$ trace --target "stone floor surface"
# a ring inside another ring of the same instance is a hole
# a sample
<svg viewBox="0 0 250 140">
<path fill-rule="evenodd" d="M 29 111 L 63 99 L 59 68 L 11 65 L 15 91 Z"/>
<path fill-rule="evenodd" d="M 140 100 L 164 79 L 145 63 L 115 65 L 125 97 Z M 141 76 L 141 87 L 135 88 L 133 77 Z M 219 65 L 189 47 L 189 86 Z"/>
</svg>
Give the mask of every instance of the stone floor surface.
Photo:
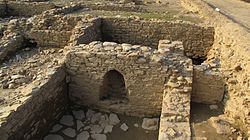
<svg viewBox="0 0 250 140">
<path fill-rule="evenodd" d="M 66 112 L 62 117 L 50 130 L 44 137 L 43 140 L 119 140 L 157 140 L 158 134 L 159 118 L 144 118 L 128 117 L 123 115 L 119 115 L 112 113 L 104 113 L 95 111 L 90 109 L 86 110 L 78 108 L 75 108 L 70 111 Z"/>
</svg>

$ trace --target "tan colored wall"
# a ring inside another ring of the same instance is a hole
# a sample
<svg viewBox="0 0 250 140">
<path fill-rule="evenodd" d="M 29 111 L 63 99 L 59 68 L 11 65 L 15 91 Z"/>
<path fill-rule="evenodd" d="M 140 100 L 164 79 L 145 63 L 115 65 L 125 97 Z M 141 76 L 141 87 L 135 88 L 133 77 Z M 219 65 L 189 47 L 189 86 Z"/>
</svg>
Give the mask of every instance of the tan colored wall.
<svg viewBox="0 0 250 140">
<path fill-rule="evenodd" d="M 106 43 L 94 42 L 89 45 L 78 45 L 68 53 L 66 65 L 68 74 L 71 78 L 71 82 L 69 84 L 69 91 L 71 100 L 76 103 L 97 108 L 104 111 L 113 111 L 119 113 L 135 116 L 159 116 L 161 111 L 162 103 L 161 104 L 164 88 L 164 84 L 168 77 L 172 69 L 175 69 L 174 64 L 179 63 L 178 59 L 171 59 L 171 53 L 164 54 L 164 50 L 154 52 L 148 47 L 143 47 L 136 45 L 134 46 L 127 44 Z M 100 100 L 100 91 L 102 84 L 104 75 L 109 71 L 113 69 L 119 71 L 124 76 L 126 87 L 128 91 L 128 103 L 112 104 L 112 101 L 106 100 Z M 186 57 L 184 57 L 182 51 L 182 54 L 175 55 L 185 62 Z"/>
<path fill-rule="evenodd" d="M 221 70 L 223 74 L 227 88 L 225 99 L 225 113 L 236 120 L 236 124 L 237 122 L 243 130 L 244 129 L 249 136 L 250 132 L 250 72 L 250 63 L 249 56 L 250 52 L 249 48 L 250 44 L 249 37 L 250 39 L 250 33 L 248 32 L 237 24 L 215 11 L 202 1 L 198 0 L 182 0 L 183 6 L 190 10 L 199 14 L 208 20 L 211 25 L 215 27 L 215 42 L 211 50 L 208 55 L 209 59 L 218 58 L 221 64 Z"/>
<path fill-rule="evenodd" d="M 96 19 L 91 22 L 87 21 L 79 21 L 75 27 L 72 31 L 72 34 L 70 38 L 69 43 L 74 46 L 74 45 L 85 44 L 89 43 L 96 40 L 101 40 L 101 32 L 100 28 L 101 24 L 101 19 Z"/>
<path fill-rule="evenodd" d="M 34 2 L 8 2 L 8 16 L 24 16 L 26 17 L 35 15 L 40 14 L 45 11 L 51 9 L 55 8 L 55 5 L 53 3 L 43 2 L 38 2 L 40 3 Z"/>
<path fill-rule="evenodd" d="M 108 3 L 101 4 L 97 3 L 99 4 L 87 4 L 86 6 L 92 9 L 93 10 L 97 10 L 112 11 L 120 11 L 135 12 L 146 12 L 148 11 L 141 6 L 139 5 L 124 4 L 120 4 Z"/>
<path fill-rule="evenodd" d="M 35 41 L 36 42 L 38 46 L 43 47 L 65 47 L 63 46 L 67 45 L 70 35 L 71 37 L 71 32 L 69 31 L 61 31 L 47 30 L 32 30 L 27 34 L 27 38 L 28 38 Z"/>
<path fill-rule="evenodd" d="M 193 81 L 192 100 L 193 102 L 209 104 L 216 104 L 221 102 L 223 98 L 225 89 L 225 81 L 220 71 L 216 71 L 211 69 L 213 68 L 208 68 L 208 66 L 204 65 L 194 65 Z"/>
<path fill-rule="evenodd" d="M 26 38 L 33 40 L 41 47 L 63 47 L 70 43 L 71 45 L 75 45 L 81 43 L 89 43 L 92 41 L 96 40 L 100 40 L 101 36 L 100 25 L 101 22 L 100 19 L 86 19 L 83 17 L 79 17 L 57 16 L 59 15 L 51 16 L 47 16 L 43 17 L 43 15 L 38 15 L 41 16 L 35 19 L 34 19 L 32 23 L 32 27 L 28 27 L 27 31 L 24 33 Z M 50 26 L 47 25 L 50 24 Z"/>
<path fill-rule="evenodd" d="M 57 69 L 50 79 L 40 82 L 34 82 L 26 87 L 26 88 L 22 90 L 22 94 L 27 96 L 22 99 L 17 105 L 15 103 L 10 107 L 15 107 L 15 111 L 10 112 L 10 114 L 6 117 L 4 122 L 1 121 L 0 129 L 1 140 L 18 139 L 32 140 L 41 138 L 49 127 L 54 124 L 54 121 L 60 117 L 62 112 L 66 109 L 67 105 L 66 89 L 65 74 L 63 67 Z M 1 115 L 1 120 L 4 118 Z"/>
<path fill-rule="evenodd" d="M 169 67 L 170 69 L 174 69 L 167 80 L 165 85 L 162 103 L 162 108 L 160 120 L 160 124 L 159 135 L 158 140 L 169 140 L 167 139 L 176 140 L 191 140 L 190 119 L 190 107 L 192 87 L 193 71 L 192 61 L 185 56 L 175 55 L 183 53 L 183 49 L 184 51 L 182 44 L 178 47 L 182 49 L 173 49 L 176 47 L 167 45 L 163 42 L 164 43 L 160 43 L 159 47 L 164 48 L 170 49 L 171 53 L 169 57 L 175 59 L 177 63 L 174 64 L 174 68 Z"/>
<path fill-rule="evenodd" d="M 119 42 L 120 43 L 141 44 L 149 46 L 156 48 L 158 44 L 158 41 L 162 39 L 166 39 L 174 41 L 175 40 L 179 40 L 183 42 L 184 47 L 186 55 L 193 58 L 202 57 L 206 57 L 207 52 L 209 51 L 213 43 L 214 39 L 214 31 L 212 27 L 203 27 L 193 24 L 177 22 L 155 21 L 151 21 L 139 20 L 124 18 L 103 18 L 102 25 L 103 40 Z"/>
</svg>

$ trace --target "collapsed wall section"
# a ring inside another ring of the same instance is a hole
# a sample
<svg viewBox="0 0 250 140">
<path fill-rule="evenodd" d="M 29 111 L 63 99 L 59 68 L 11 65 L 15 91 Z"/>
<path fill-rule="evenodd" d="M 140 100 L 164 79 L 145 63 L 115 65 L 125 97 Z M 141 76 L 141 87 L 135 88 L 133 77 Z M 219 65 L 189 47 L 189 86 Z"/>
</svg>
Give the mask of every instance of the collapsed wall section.
<svg viewBox="0 0 250 140">
<path fill-rule="evenodd" d="M 159 40 L 166 39 L 173 41 L 175 40 L 179 40 L 183 42 L 185 53 L 188 57 L 195 58 L 206 58 L 207 53 L 210 49 L 213 44 L 214 38 L 214 29 L 211 27 L 203 27 L 188 23 L 184 22 L 177 22 L 157 21 L 153 21 L 139 20 L 127 18 L 103 18 L 102 23 L 102 37 L 103 41 L 114 41 L 120 43 L 141 44 L 153 47 L 153 48 L 157 48 L 158 42 Z"/>
<path fill-rule="evenodd" d="M 56 119 L 60 118 L 62 113 L 66 109 L 67 105 L 67 98 L 66 91 L 67 93 L 65 78 L 65 73 L 63 67 L 59 67 L 50 72 L 48 76 L 51 78 L 41 81 L 35 81 L 28 85 L 20 91 L 18 90 L 16 94 L 20 94 L 19 92 L 23 95 L 23 98 L 17 99 L 15 104 L 13 104 L 9 107 L 6 107 L 2 110 L 8 110 L 8 108 L 12 108 L 11 112 L 6 112 L 0 116 L 0 130 L 1 140 L 18 139 L 23 139 L 27 140 L 36 139 L 40 139 L 43 134 L 46 133 L 47 128 L 51 127 Z"/>
</svg>

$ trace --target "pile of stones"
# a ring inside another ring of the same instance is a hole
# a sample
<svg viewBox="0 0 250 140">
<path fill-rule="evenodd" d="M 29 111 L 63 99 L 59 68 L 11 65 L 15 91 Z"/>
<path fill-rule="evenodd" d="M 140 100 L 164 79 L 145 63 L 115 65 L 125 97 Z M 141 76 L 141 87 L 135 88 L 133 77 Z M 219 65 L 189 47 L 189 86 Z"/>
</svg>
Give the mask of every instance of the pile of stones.
<svg viewBox="0 0 250 140">
<path fill-rule="evenodd" d="M 0 86 L 4 89 L 13 89 L 31 82 L 34 80 L 38 80 L 46 76 L 49 71 L 50 68 L 61 65 L 60 64 L 60 60 L 63 56 L 62 50 L 53 48 L 47 49 L 44 48 L 40 49 L 35 49 L 31 50 L 30 48 L 25 48 L 19 53 L 15 55 L 10 59 L 2 64 L 1 63 L 0 78 Z"/>
</svg>

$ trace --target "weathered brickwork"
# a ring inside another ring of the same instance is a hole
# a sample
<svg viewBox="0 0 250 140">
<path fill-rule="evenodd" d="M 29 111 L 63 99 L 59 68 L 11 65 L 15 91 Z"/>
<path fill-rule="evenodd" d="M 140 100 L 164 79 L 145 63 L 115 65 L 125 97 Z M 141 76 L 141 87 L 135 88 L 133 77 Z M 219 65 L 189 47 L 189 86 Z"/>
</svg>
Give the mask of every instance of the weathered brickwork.
<svg viewBox="0 0 250 140">
<path fill-rule="evenodd" d="M 119 42 L 120 43 L 141 44 L 149 46 L 156 48 L 158 44 L 158 41 L 162 39 L 166 39 L 174 41 L 175 40 L 179 40 L 183 42 L 184 47 L 186 55 L 193 58 L 203 57 L 205 58 L 207 53 L 210 49 L 213 44 L 214 38 L 214 31 L 212 27 L 201 27 L 193 24 L 178 22 L 154 21 L 149 21 L 139 20 L 124 18 L 104 18 L 102 22 L 102 26 L 103 40 Z"/>
<path fill-rule="evenodd" d="M 26 86 L 20 93 L 26 96 L 17 100 L 16 104 L 14 104 L 10 107 L 14 110 L 3 118 L 4 115 L 1 116 L 1 124 L 0 130 L 1 140 L 14 139 L 23 139 L 27 140 L 32 139 L 39 139 L 45 132 L 44 130 L 49 127 L 53 124 L 55 120 L 61 117 L 61 113 L 66 109 L 67 105 L 66 86 L 65 77 L 65 73 L 63 68 L 54 69 L 54 73 L 50 73 L 50 78 L 43 81 L 35 81 L 31 84 Z"/>
</svg>

